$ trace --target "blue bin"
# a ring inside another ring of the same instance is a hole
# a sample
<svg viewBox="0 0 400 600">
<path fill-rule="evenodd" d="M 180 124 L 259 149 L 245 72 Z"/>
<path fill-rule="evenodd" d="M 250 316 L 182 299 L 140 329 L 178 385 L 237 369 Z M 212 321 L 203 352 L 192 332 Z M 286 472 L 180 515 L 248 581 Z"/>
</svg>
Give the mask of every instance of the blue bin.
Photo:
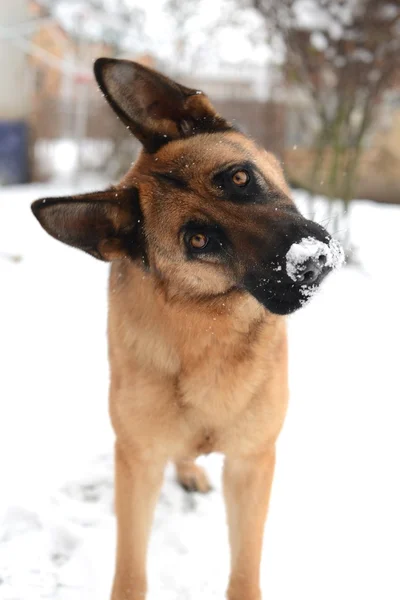
<svg viewBox="0 0 400 600">
<path fill-rule="evenodd" d="M 27 123 L 20 121 L 0 121 L 0 186 L 27 182 L 29 177 L 28 142 L 28 128 Z"/>
</svg>

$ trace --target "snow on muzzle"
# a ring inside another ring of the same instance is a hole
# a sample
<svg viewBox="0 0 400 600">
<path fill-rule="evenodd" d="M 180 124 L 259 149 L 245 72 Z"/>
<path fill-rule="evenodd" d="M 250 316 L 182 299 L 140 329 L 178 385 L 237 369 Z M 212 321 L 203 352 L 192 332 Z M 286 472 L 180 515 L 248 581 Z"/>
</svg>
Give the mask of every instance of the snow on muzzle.
<svg viewBox="0 0 400 600">
<path fill-rule="evenodd" d="M 269 255 L 259 268 L 249 272 L 246 277 L 244 283 L 247 290 L 272 313 L 283 315 L 290 314 L 305 305 L 315 293 L 325 276 L 333 270 L 340 267 L 344 261 L 344 253 L 340 244 L 335 240 L 319 225 L 310 221 L 304 221 L 296 225 L 296 229 L 290 232 L 284 229 L 273 250 L 273 255 Z M 293 242 L 288 246 L 285 242 L 288 233 L 292 233 Z"/>
<path fill-rule="evenodd" d="M 338 268 L 344 264 L 344 252 L 342 247 L 337 240 L 330 238 L 328 243 L 317 239 L 311 236 L 302 238 L 299 242 L 292 243 L 286 255 L 286 272 L 289 277 L 299 289 L 306 302 L 314 293 L 321 282 L 323 277 L 330 271 Z"/>
</svg>

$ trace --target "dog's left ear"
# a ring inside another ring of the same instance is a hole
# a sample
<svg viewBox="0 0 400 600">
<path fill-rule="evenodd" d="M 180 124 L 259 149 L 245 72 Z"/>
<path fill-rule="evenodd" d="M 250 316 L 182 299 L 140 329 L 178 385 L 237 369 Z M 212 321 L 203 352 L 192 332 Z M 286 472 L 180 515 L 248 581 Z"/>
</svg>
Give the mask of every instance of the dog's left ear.
<svg viewBox="0 0 400 600">
<path fill-rule="evenodd" d="M 82 250 L 102 260 L 108 261 L 122 258 L 127 256 L 134 258 L 144 255 L 143 219 L 140 208 L 137 188 L 115 189 L 63 198 L 46 198 L 32 203 L 32 211 L 44 229 L 57 240 Z"/>
<path fill-rule="evenodd" d="M 143 145 L 148 152 L 154 152 L 169 141 L 196 134 L 229 129 L 230 125 L 218 114 L 205 94 L 198 90 L 188 88 L 173 81 L 157 72 L 131 61 L 105 58 L 100 58 L 95 61 L 94 68 L 95 77 L 102 92 L 113 109 L 127 127 Z"/>
</svg>

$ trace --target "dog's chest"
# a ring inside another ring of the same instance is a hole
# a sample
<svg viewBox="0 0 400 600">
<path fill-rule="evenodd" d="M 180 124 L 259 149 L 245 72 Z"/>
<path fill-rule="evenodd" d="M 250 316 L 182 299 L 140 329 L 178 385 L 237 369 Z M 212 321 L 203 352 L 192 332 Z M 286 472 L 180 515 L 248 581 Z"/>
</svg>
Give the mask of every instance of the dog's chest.
<svg viewBox="0 0 400 600">
<path fill-rule="evenodd" d="M 219 444 L 224 433 L 248 408 L 265 378 L 265 368 L 261 368 L 263 362 L 258 354 L 249 351 L 247 356 L 243 355 L 239 356 L 233 351 L 228 352 L 217 345 L 214 352 L 211 348 L 208 353 L 196 361 L 189 361 L 183 368 L 177 377 L 176 396 L 176 402 L 180 420 L 183 428 L 187 430 L 191 437 L 194 450 L 198 453 L 205 453 L 220 449 Z"/>
<path fill-rule="evenodd" d="M 197 364 L 184 369 L 178 374 L 177 389 L 177 401 L 184 411 L 190 409 L 206 414 L 211 414 L 214 420 L 220 415 L 225 419 L 226 415 L 221 414 L 227 410 L 232 413 L 237 412 L 248 400 L 254 393 L 260 378 L 259 366 L 251 359 L 235 363 L 226 361 L 216 356 L 211 356 Z"/>
<path fill-rule="evenodd" d="M 127 329 L 118 311 L 111 311 L 109 328 L 112 383 L 110 404 L 113 424 L 117 437 L 126 439 L 129 445 L 177 457 L 197 455 L 214 451 L 226 452 L 237 449 L 238 444 L 264 438 L 276 408 L 271 405 L 271 398 L 276 397 L 272 381 L 284 365 L 285 357 L 280 344 L 285 337 L 284 328 L 274 321 L 264 321 L 256 310 L 250 319 L 247 314 L 217 315 L 215 319 L 208 316 L 201 321 L 197 314 L 189 315 L 185 313 L 169 314 L 172 309 L 162 311 L 150 304 L 145 312 L 140 305 L 132 302 L 131 322 L 135 325 Z"/>
</svg>

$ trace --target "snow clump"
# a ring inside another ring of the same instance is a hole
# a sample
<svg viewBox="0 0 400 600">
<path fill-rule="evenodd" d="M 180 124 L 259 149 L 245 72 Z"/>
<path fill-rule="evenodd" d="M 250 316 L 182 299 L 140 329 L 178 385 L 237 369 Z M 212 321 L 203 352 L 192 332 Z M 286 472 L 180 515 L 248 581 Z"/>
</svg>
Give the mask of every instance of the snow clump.
<svg viewBox="0 0 400 600">
<path fill-rule="evenodd" d="M 293 243 L 286 255 L 286 270 L 289 277 L 294 281 L 296 281 L 304 263 L 310 259 L 318 259 L 323 256 L 325 259 L 324 266 L 334 269 L 339 268 L 344 262 L 344 253 L 342 248 L 338 241 L 334 239 L 330 239 L 329 244 L 323 242 L 310 236 L 297 243 Z"/>
</svg>

